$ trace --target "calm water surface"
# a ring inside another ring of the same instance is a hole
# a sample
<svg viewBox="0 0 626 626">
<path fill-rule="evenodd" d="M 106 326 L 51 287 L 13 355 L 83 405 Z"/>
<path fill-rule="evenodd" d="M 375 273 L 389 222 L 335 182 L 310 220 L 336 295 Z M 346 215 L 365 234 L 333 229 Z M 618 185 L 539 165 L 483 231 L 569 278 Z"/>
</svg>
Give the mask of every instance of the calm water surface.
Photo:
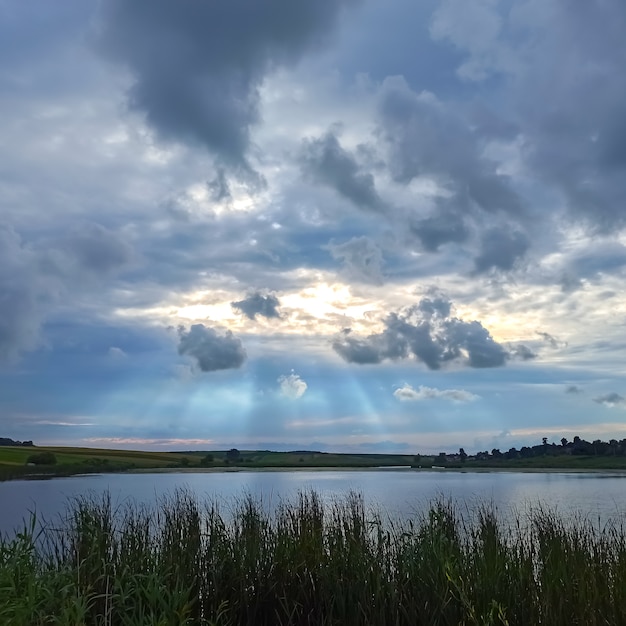
<svg viewBox="0 0 626 626">
<path fill-rule="evenodd" d="M 366 471 L 247 471 L 220 473 L 165 473 L 90 475 L 47 480 L 9 481 L 0 483 L 0 533 L 12 533 L 34 510 L 40 520 L 55 521 L 65 510 L 69 499 L 81 495 L 110 493 L 114 504 L 122 505 L 130 501 L 152 505 L 159 497 L 170 495 L 178 488 L 188 489 L 202 500 L 217 498 L 227 506 L 238 496 L 247 493 L 260 497 L 269 507 L 282 499 L 294 497 L 300 490 L 312 488 L 328 499 L 342 497 L 351 490 L 361 493 L 367 504 L 378 508 L 394 517 L 407 518 L 416 514 L 438 497 L 450 498 L 470 510 L 485 502 L 492 502 L 505 516 L 512 511 L 527 511 L 529 507 L 539 505 L 550 507 L 565 515 L 580 514 L 603 523 L 611 519 L 626 519 L 626 474 L 612 473 L 559 473 L 415 471 L 405 469 Z"/>
</svg>

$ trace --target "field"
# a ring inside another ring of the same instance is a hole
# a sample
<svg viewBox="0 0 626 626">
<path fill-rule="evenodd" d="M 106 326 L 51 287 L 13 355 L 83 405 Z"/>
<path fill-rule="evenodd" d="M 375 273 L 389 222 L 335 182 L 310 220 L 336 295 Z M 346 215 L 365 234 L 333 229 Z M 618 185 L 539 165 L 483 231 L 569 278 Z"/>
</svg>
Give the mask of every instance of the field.
<svg viewBox="0 0 626 626">
<path fill-rule="evenodd" d="M 130 506 L 113 511 L 110 498 L 73 500 L 65 523 L 34 536 L 34 523 L 15 539 L 0 539 L 0 623 L 15 626 L 43 626 L 48 624 L 120 626 L 159 625 L 165 626 L 366 625 L 507 625 L 552 624 L 618 625 L 626 623 L 626 533 L 619 525 L 599 528 L 583 518 L 565 522 L 549 511 L 534 509 L 510 528 L 503 528 L 495 511 L 485 506 L 470 518 L 445 501 L 434 502 L 427 513 L 402 524 L 367 508 L 357 493 L 347 494 L 344 499 L 325 503 L 314 492 L 304 492 L 271 514 L 250 497 L 242 497 L 224 515 L 216 502 L 200 503 L 186 492 L 177 492 L 151 509 Z"/>
<path fill-rule="evenodd" d="M 431 456 L 421 456 L 385 454 L 339 454 L 307 451 L 277 452 L 259 450 L 239 452 L 234 458 L 228 451 L 155 452 L 65 447 L 20 447 L 0 446 L 0 480 L 5 479 L 47 475 L 52 476 L 96 472 L 117 472 L 156 469 L 188 470 L 199 469 L 224 470 L 228 469 L 283 468 L 369 468 L 403 466 L 411 466 L 429 469 L 434 465 L 452 470 L 492 469 L 527 470 L 555 469 L 572 470 L 626 470 L 626 456 L 601 456 L 581 455 L 537 456 L 529 458 L 476 460 L 469 458 L 464 462 L 453 460 L 441 464 L 439 459 Z M 56 461 L 55 465 L 26 465 L 30 455 L 49 451 L 54 454 Z"/>
<path fill-rule="evenodd" d="M 228 458 L 228 451 L 202 452 L 154 452 L 62 447 L 20 447 L 0 446 L 0 479 L 45 475 L 66 475 L 80 473 L 121 471 L 170 468 L 170 469 L 199 468 L 224 469 L 238 467 L 246 468 L 343 467 L 368 467 L 410 465 L 414 457 L 399 455 L 358 455 L 305 452 L 242 451 L 236 459 Z M 55 455 L 56 461 L 55 465 L 26 466 L 29 456 L 49 451 Z"/>
</svg>

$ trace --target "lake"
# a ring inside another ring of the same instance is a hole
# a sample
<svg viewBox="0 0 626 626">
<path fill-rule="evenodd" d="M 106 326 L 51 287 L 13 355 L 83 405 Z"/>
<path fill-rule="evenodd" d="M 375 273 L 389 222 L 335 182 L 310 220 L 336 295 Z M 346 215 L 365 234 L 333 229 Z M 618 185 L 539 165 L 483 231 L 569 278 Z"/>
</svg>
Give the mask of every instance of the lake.
<svg viewBox="0 0 626 626">
<path fill-rule="evenodd" d="M 64 512 L 69 499 L 86 494 L 98 495 L 108 491 L 115 506 L 132 501 L 148 505 L 180 488 L 190 490 L 202 501 L 215 498 L 223 502 L 225 510 L 236 497 L 248 493 L 261 498 L 270 508 L 281 499 L 293 497 L 302 489 L 314 489 L 327 499 L 342 497 L 351 490 L 362 494 L 367 505 L 375 507 L 391 516 L 406 519 L 423 510 L 437 497 L 449 498 L 470 511 L 484 502 L 493 503 L 504 516 L 539 505 L 553 509 L 565 516 L 581 514 L 598 523 L 626 518 L 626 474 L 614 472 L 567 473 L 563 472 L 503 472 L 420 471 L 404 469 L 297 471 L 246 471 L 191 473 L 100 474 L 43 480 L 25 480 L 0 482 L 0 533 L 9 534 L 20 527 L 31 511 L 36 511 L 39 519 L 56 521 L 58 515 Z"/>
</svg>

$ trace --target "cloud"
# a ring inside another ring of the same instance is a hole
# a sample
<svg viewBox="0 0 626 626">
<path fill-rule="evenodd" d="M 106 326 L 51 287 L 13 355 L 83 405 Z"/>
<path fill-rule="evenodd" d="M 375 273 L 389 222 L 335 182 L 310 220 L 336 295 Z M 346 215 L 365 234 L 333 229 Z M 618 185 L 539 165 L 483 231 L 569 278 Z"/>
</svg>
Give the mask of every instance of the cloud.
<svg viewBox="0 0 626 626">
<path fill-rule="evenodd" d="M 431 34 L 436 40 L 449 40 L 465 57 L 457 72 L 461 77 L 471 80 L 483 80 L 495 74 L 507 75 L 502 82 L 511 88 L 505 92 L 511 104 L 508 114 L 518 125 L 518 134 L 524 138 L 523 162 L 529 173 L 562 193 L 571 216 L 584 220 L 598 231 L 609 233 L 626 224 L 623 200 L 626 193 L 626 125 L 623 114 L 626 103 L 626 78 L 621 70 L 626 60 L 626 9 L 620 0 L 601 2 L 524 2 L 512 6 L 491 0 L 468 3 L 459 0 L 445 0 L 438 8 L 431 23 Z"/>
<path fill-rule="evenodd" d="M 475 259 L 475 268 L 478 273 L 485 272 L 494 269 L 505 271 L 512 270 L 518 260 L 524 256 L 530 245 L 530 243 L 526 235 L 519 231 L 510 231 L 505 228 L 492 228 L 483 233 L 481 241 L 481 250 L 479 255 Z"/>
<path fill-rule="evenodd" d="M 448 40 L 452 42 L 458 47 L 467 50 L 470 54 L 470 58 L 457 68 L 457 74 L 463 79 L 473 81 L 480 81 L 486 79 L 493 70 L 499 69 L 499 65 L 503 63 L 502 52 L 497 46 L 502 28 L 502 19 L 497 11 L 497 0 L 477 0 L 471 3 L 467 3 L 462 0 L 442 0 L 433 15 L 430 25 L 430 33 L 434 40 Z"/>
<path fill-rule="evenodd" d="M 382 269 L 383 259 L 382 251 L 378 245 L 367 236 L 351 238 L 350 240 L 340 244 L 332 242 L 328 245 L 328 249 L 334 259 L 342 261 L 349 277 L 354 279 L 376 284 L 381 284 L 383 281 Z"/>
<path fill-rule="evenodd" d="M 132 250 L 129 244 L 125 242 L 120 235 L 96 223 L 88 223 L 74 230 L 63 242 L 63 252 L 72 258 L 78 265 L 79 269 L 99 274 L 111 273 L 129 263 L 132 257 Z"/>
<path fill-rule="evenodd" d="M 132 248 L 117 234 L 95 223 L 88 223 L 70 231 L 68 235 L 52 237 L 48 240 L 24 243 L 19 235 L 11 229 L 0 227 L 0 329 L 0 361 L 12 360 L 24 352 L 32 350 L 39 345 L 41 325 L 50 314 L 62 295 L 68 299 L 78 284 L 83 290 L 93 278 L 109 277 L 130 262 L 133 257 Z"/>
<path fill-rule="evenodd" d="M 97 44 L 102 53 L 129 69 L 133 82 L 128 94 L 128 107 L 144 114 L 148 123 L 164 138 L 199 144 L 216 154 L 224 164 L 249 175 L 251 169 L 247 159 L 251 126 L 259 121 L 260 87 L 266 75 L 277 67 L 294 65 L 307 51 L 320 48 L 327 40 L 342 8 L 355 4 L 355 0 L 319 0 L 315 2 L 297 3 L 287 0 L 210 2 L 158 0 L 105 0 L 101 6 Z"/>
<path fill-rule="evenodd" d="M 428 217 L 420 219 L 413 218 L 409 223 L 410 232 L 417 237 L 426 251 L 431 252 L 435 252 L 443 245 L 447 243 L 462 243 L 466 241 L 469 235 L 469 230 L 462 216 L 444 208 L 434 214 Z"/>
<path fill-rule="evenodd" d="M 277 381 L 280 385 L 281 394 L 290 399 L 298 399 L 302 397 L 308 388 L 308 384 L 292 371 L 292 373 L 288 375 L 281 375 Z"/>
<path fill-rule="evenodd" d="M 240 368 L 247 356 L 241 341 L 228 330 L 220 333 L 212 327 L 207 327 L 202 324 L 194 324 L 187 330 L 181 327 L 178 329 L 179 335 L 179 341 L 178 350 L 179 354 L 189 356 L 195 359 L 200 370 L 204 372 Z"/>
<path fill-rule="evenodd" d="M 233 308 L 238 310 L 247 317 L 252 320 L 258 315 L 268 318 L 280 318 L 280 314 L 278 310 L 280 303 L 277 297 L 271 294 L 266 295 L 256 292 L 249 295 L 241 301 L 232 302 L 231 305 Z"/>
<path fill-rule="evenodd" d="M 557 338 L 550 334 L 546 332 L 540 331 L 536 331 L 536 334 L 540 336 L 545 342 L 549 344 L 552 348 L 556 349 L 563 345 L 567 344 L 561 344 Z"/>
<path fill-rule="evenodd" d="M 374 179 L 371 173 L 362 171 L 356 160 L 349 152 L 342 148 L 334 133 L 330 132 L 322 137 L 304 141 L 300 157 L 303 170 L 314 180 L 330 187 L 360 208 L 378 211 L 383 208 L 383 203 L 376 190 Z"/>
<path fill-rule="evenodd" d="M 566 388 L 565 393 L 570 394 L 578 394 L 583 393 L 583 389 L 580 387 L 576 385 L 570 385 Z"/>
<path fill-rule="evenodd" d="M 215 202 L 220 202 L 232 199 L 232 197 L 229 184 L 225 172 L 223 168 L 218 168 L 215 178 L 207 183 L 207 187 L 210 193 L 211 199 Z"/>
<path fill-rule="evenodd" d="M 518 344 L 510 347 L 509 353 L 511 357 L 519 359 L 524 361 L 531 360 L 537 358 L 537 353 L 527 346 L 523 344 Z"/>
<path fill-rule="evenodd" d="M 402 387 L 395 390 L 393 395 L 399 400 L 403 402 L 417 401 L 437 399 L 449 400 L 456 403 L 467 403 L 478 399 L 480 397 L 465 390 L 447 389 L 441 390 L 436 388 L 432 388 L 425 386 L 419 386 L 417 390 L 410 385 L 405 383 Z"/>
<path fill-rule="evenodd" d="M 0 227 L 0 362 L 13 360 L 23 352 L 34 348 L 39 344 L 40 328 L 45 313 L 51 302 L 55 300 L 60 286 L 54 276 L 47 276 L 43 270 L 43 260 L 41 254 L 24 244 L 21 239 L 13 230 Z"/>
<path fill-rule="evenodd" d="M 473 368 L 485 368 L 503 366 L 510 355 L 504 347 L 493 339 L 488 331 L 477 321 L 467 322 L 451 316 L 451 303 L 443 297 L 423 298 L 418 304 L 388 315 L 384 321 L 385 328 L 382 333 L 372 334 L 364 338 L 353 337 L 349 329 L 341 332 L 332 342 L 333 349 L 346 361 L 361 364 L 375 364 L 387 360 L 399 360 L 411 356 L 435 371 L 450 362 L 458 362 Z"/>
<path fill-rule="evenodd" d="M 128 356 L 124 350 L 120 348 L 115 346 L 111 346 L 108 350 L 107 354 L 108 354 L 109 358 L 115 361 L 125 360 Z"/>
<path fill-rule="evenodd" d="M 593 398 L 593 401 L 609 408 L 612 408 L 626 404 L 626 398 L 615 392 L 612 392 Z"/>
<path fill-rule="evenodd" d="M 524 217 L 525 209 L 508 176 L 498 170 L 497 164 L 484 156 L 480 144 L 481 138 L 474 134 L 469 122 L 463 119 L 433 94 L 428 92 L 415 93 L 402 77 L 391 77 L 384 80 L 380 91 L 378 111 L 381 137 L 386 141 L 389 152 L 391 174 L 397 182 L 407 184 L 418 177 L 432 177 L 445 187 L 446 192 L 438 200 L 440 208 L 448 215 L 452 213 L 462 216 L 476 208 L 491 214 L 500 213 L 518 221 Z M 458 240 L 462 235 L 462 227 L 458 225 L 451 231 Z"/>
</svg>

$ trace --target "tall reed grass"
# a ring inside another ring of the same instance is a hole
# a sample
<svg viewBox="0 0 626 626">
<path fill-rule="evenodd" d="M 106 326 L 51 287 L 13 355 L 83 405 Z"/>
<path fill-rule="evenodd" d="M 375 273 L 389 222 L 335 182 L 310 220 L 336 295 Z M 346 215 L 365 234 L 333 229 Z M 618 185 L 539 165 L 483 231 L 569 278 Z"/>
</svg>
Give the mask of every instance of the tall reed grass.
<svg viewBox="0 0 626 626">
<path fill-rule="evenodd" d="M 247 495 L 239 499 L 232 510 L 224 511 L 216 501 L 201 505 L 191 494 L 180 490 L 151 509 L 138 506 L 114 507 L 109 496 L 74 500 L 60 529 L 49 525 L 37 532 L 34 518 L 16 537 L 0 539 L 0 624 L 14 626 L 64 625 L 144 626 L 219 625 L 436 625 L 626 624 L 626 536 L 623 528 L 616 524 L 600 528 L 581 518 L 570 523 L 545 510 L 534 509 L 512 529 L 501 522 L 493 508 L 485 506 L 470 519 L 449 502 L 434 502 L 427 512 L 406 523 L 387 519 L 367 510 L 360 496 L 353 493 L 329 504 L 313 492 L 305 492 L 269 512 L 262 503 Z"/>
</svg>

